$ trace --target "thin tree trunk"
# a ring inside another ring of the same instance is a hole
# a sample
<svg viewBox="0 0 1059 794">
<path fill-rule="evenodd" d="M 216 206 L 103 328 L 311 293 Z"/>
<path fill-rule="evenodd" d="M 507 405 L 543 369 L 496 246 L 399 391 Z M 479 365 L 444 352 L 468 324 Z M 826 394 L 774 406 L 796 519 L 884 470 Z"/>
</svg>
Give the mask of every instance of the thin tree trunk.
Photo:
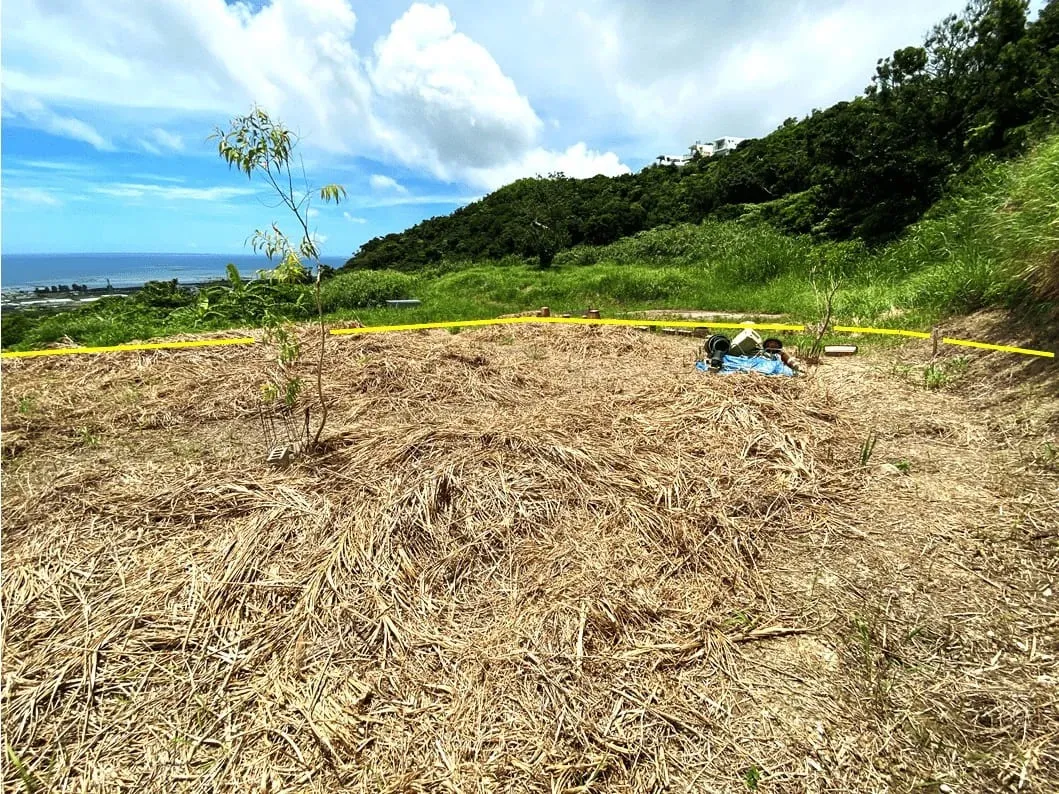
<svg viewBox="0 0 1059 794">
<path fill-rule="evenodd" d="M 325 348 L 326 332 L 323 317 L 320 280 L 321 276 L 320 266 L 317 262 L 317 271 L 314 291 L 317 309 L 320 334 L 316 375 L 317 389 L 317 394 L 321 407 L 321 419 L 311 445 L 314 449 L 318 446 L 320 437 L 326 424 L 328 416 L 328 409 L 322 387 L 322 371 Z"/>
</svg>

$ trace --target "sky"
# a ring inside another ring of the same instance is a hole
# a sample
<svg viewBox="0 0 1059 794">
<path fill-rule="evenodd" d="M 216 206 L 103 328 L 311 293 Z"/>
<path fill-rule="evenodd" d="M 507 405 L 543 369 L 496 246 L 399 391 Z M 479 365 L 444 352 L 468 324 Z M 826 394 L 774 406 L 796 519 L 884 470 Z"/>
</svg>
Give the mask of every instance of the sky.
<svg viewBox="0 0 1059 794">
<path fill-rule="evenodd" d="M 558 171 L 574 177 L 635 172 L 662 153 L 683 154 L 695 140 L 763 136 L 789 118 L 862 93 L 879 59 L 900 47 L 919 44 L 931 26 L 964 5 L 950 0 L 632 0 L 448 0 L 444 3 L 372 0 L 4 0 L 0 14 L 0 249 L 3 253 L 88 252 L 242 253 L 251 232 L 275 222 L 291 233 L 295 228 L 261 183 L 228 169 L 207 136 L 256 103 L 296 132 L 309 186 L 340 183 L 348 193 L 341 205 L 313 204 L 311 223 L 325 255 L 349 256 L 365 241 L 450 212 L 518 178 Z"/>
</svg>

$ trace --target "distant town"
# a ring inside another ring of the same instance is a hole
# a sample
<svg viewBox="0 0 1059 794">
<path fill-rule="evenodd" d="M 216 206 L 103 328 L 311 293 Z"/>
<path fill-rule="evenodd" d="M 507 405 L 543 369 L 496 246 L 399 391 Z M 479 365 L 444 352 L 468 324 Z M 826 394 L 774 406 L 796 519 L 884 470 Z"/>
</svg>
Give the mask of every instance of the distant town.
<svg viewBox="0 0 1059 794">
<path fill-rule="evenodd" d="M 17 310 L 31 308 L 45 310 L 65 310 L 74 305 L 85 304 L 108 298 L 126 298 L 141 291 L 145 285 L 111 286 L 108 278 L 107 286 L 95 287 L 76 283 L 34 287 L 32 293 L 22 289 L 4 289 L 0 301 L 0 310 Z M 228 283 L 223 277 L 201 281 L 181 282 L 180 287 L 196 292 L 200 287 Z M 169 279 L 172 283 L 177 284 L 176 279 Z"/>
</svg>

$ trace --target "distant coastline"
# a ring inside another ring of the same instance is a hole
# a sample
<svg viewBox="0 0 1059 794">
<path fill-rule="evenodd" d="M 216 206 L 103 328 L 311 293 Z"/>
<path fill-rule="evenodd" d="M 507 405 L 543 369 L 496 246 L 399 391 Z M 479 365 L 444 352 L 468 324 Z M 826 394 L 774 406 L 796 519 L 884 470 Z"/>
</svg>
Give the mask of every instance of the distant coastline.
<svg viewBox="0 0 1059 794">
<path fill-rule="evenodd" d="M 88 287 L 84 289 L 61 289 L 54 291 L 35 292 L 17 288 L 3 288 L 0 309 L 4 311 L 29 309 L 48 310 L 48 309 L 61 310 L 109 298 L 125 298 L 142 290 L 145 285 Z M 217 278 L 199 282 L 178 282 L 180 287 L 195 291 L 206 286 L 229 284 L 227 278 Z"/>
<path fill-rule="evenodd" d="M 254 278 L 257 271 L 270 268 L 270 264 L 265 256 L 250 254 L 95 253 L 63 254 L 5 254 L 0 257 L 0 287 L 5 297 L 28 294 L 33 297 L 34 288 L 48 288 L 59 285 L 83 285 L 92 290 L 105 289 L 109 286 L 115 290 L 140 289 L 147 281 L 168 281 L 175 278 L 183 287 L 225 279 L 227 264 L 234 264 L 244 278 Z M 324 256 L 321 262 L 335 268 L 344 264 L 348 257 Z"/>
<path fill-rule="evenodd" d="M 180 286 L 196 290 L 204 286 L 227 283 L 226 265 L 234 263 L 243 278 L 253 279 L 258 271 L 270 268 L 270 262 L 262 255 L 131 253 L 87 254 L 6 254 L 0 257 L 0 310 L 38 309 L 60 311 L 99 300 L 126 297 L 141 290 L 148 281 L 177 281 Z M 321 262 L 335 268 L 345 263 L 347 257 L 324 256 Z M 64 287 L 68 289 L 52 291 L 51 287 Z"/>
</svg>

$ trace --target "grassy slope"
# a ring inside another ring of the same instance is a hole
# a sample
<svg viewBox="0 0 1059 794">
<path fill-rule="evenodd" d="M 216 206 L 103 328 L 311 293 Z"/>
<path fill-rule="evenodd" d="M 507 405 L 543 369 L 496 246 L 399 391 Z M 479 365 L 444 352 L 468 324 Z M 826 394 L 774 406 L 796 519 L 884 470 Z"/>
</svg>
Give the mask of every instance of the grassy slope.
<svg viewBox="0 0 1059 794">
<path fill-rule="evenodd" d="M 544 272 L 524 265 L 499 266 L 495 263 L 452 265 L 447 273 L 425 273 L 407 285 L 429 307 L 416 314 L 417 319 L 463 318 L 548 305 L 559 311 L 579 311 L 590 305 L 613 310 L 665 307 L 789 314 L 796 319 L 816 318 L 820 304 L 813 286 L 825 287 L 828 273 L 836 276 L 841 286 L 836 307 L 839 319 L 855 323 L 885 321 L 892 325 L 917 328 L 941 316 L 1028 301 L 1032 280 L 1053 291 L 1059 282 L 1056 272 L 1059 243 L 1059 205 L 1054 197 L 1059 180 L 1059 136 L 1054 136 L 1023 160 L 999 166 L 986 162 L 952 189 L 949 196 L 896 243 L 874 252 L 854 243 L 815 244 L 809 237 L 790 237 L 761 224 L 716 221 L 654 230 L 599 248 L 581 248 L 561 253 L 554 268 Z M 368 323 L 385 322 L 393 313 L 377 310 L 356 313 Z M 355 284 L 360 273 L 339 277 Z"/>
<path fill-rule="evenodd" d="M 834 275 L 842 286 L 836 304 L 837 320 L 859 324 L 883 322 L 891 326 L 922 327 L 940 317 L 992 306 L 1027 304 L 1034 283 L 1045 296 L 1059 289 L 1059 205 L 1054 197 L 1059 180 L 1059 136 L 1053 136 L 1022 160 L 1001 165 L 984 162 L 950 190 L 949 196 L 894 244 L 873 252 L 856 243 L 815 243 L 808 237 L 791 237 L 760 223 L 709 221 L 700 225 L 657 229 L 598 248 L 579 248 L 561 253 L 554 267 L 543 271 L 516 261 L 453 263 L 412 276 L 384 271 L 344 273 L 325 285 L 325 306 L 332 321 L 356 318 L 368 324 L 483 318 L 547 305 L 557 312 L 580 312 L 592 305 L 610 314 L 644 308 L 692 308 L 760 313 L 786 313 L 796 320 L 817 319 L 821 309 L 817 291 Z M 53 316 L 18 334 L 22 342 L 10 345 L 16 333 L 5 333 L 8 346 L 34 348 L 67 336 L 82 344 L 109 344 L 155 336 L 251 325 L 244 313 L 203 319 L 192 306 L 169 312 L 115 304 Z M 420 297 L 423 308 L 397 311 L 370 307 L 387 297 Z M 287 316 L 306 319 L 310 316 L 301 309 Z M 24 322 L 9 314 L 5 321 Z"/>
</svg>

